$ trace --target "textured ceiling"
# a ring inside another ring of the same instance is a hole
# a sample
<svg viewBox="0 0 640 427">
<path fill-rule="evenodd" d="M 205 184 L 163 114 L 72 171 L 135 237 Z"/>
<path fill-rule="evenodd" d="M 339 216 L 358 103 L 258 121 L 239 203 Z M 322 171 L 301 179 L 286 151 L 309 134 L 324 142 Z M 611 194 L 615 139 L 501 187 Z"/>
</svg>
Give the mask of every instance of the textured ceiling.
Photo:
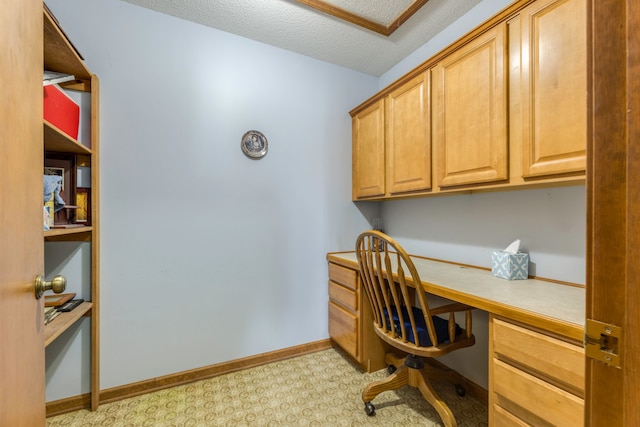
<svg viewBox="0 0 640 427">
<path fill-rule="evenodd" d="M 323 12 L 294 0 L 122 0 L 130 3 L 214 28 L 376 76 L 381 75 L 429 40 L 482 0 L 430 0 L 389 36 L 385 36 L 347 21 Z M 324 0 L 328 4 L 383 25 L 393 22 L 413 1 L 409 0 Z"/>
</svg>

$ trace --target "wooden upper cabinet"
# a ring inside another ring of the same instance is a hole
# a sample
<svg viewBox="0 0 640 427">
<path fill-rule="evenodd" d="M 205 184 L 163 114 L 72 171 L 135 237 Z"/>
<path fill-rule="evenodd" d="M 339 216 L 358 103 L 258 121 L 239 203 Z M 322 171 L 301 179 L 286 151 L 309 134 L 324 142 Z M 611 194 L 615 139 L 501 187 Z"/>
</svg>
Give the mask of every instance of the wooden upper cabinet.
<svg viewBox="0 0 640 427">
<path fill-rule="evenodd" d="M 587 0 L 521 0 L 509 7 L 350 112 L 353 122 L 353 166 L 352 189 L 353 200 L 379 200 L 423 196 L 444 193 L 584 184 L 586 167 L 587 113 Z"/>
<path fill-rule="evenodd" d="M 385 192 L 385 163 L 384 152 L 385 148 L 384 119 L 384 100 L 380 100 L 352 117 L 352 196 L 354 200 L 359 199 L 383 196 Z"/>
<path fill-rule="evenodd" d="M 392 92 L 385 98 L 386 172 L 386 190 L 388 194 L 394 194 L 427 190 L 431 189 L 431 147 L 429 101 L 429 73 L 422 73 Z"/>
<path fill-rule="evenodd" d="M 521 27 L 521 53 L 522 71 L 521 75 L 523 175 L 525 178 L 586 171 L 587 110 L 587 8 L 585 0 L 539 0 L 523 10 L 519 20 Z"/>
<path fill-rule="evenodd" d="M 432 70 L 434 87 L 433 128 L 433 143 L 436 154 L 439 182 L 440 187 L 446 187 L 506 180 L 509 176 L 508 163 L 507 88 L 506 23 L 501 23 L 487 31 L 440 61 Z"/>
</svg>

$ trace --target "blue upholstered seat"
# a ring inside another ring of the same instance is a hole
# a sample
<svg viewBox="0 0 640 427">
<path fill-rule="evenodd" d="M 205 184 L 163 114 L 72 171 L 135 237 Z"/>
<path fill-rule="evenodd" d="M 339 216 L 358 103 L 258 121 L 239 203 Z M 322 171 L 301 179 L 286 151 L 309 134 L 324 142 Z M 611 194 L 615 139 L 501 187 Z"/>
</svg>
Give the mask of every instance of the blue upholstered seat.
<svg viewBox="0 0 640 427">
<path fill-rule="evenodd" d="M 418 333 L 419 341 L 421 347 L 428 347 L 433 345 L 429 336 L 422 310 L 416 307 L 412 307 L 412 309 Z M 437 316 L 432 316 L 434 326 L 439 344 L 445 343 L 449 341 L 448 328 L 448 321 Z M 404 320 L 405 328 L 407 335 L 407 340 L 415 344 L 415 339 L 414 332 L 411 326 L 409 315 L 407 307 L 402 307 L 402 315 Z M 392 313 L 394 329 L 397 335 L 402 337 L 400 326 L 400 320 L 395 307 L 392 307 Z M 456 335 L 461 332 L 461 328 L 456 324 Z M 389 321 L 386 307 L 384 310 L 385 318 Z"/>
</svg>

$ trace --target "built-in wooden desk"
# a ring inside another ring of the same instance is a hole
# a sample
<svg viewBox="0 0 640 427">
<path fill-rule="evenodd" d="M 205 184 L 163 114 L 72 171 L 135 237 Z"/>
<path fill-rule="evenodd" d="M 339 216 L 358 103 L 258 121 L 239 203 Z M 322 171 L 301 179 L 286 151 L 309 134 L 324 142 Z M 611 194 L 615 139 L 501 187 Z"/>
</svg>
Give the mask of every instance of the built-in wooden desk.
<svg viewBox="0 0 640 427">
<path fill-rule="evenodd" d="M 422 287 L 425 292 L 470 305 L 493 314 L 499 315 L 556 333 L 569 338 L 582 341 L 584 333 L 585 311 L 585 291 L 583 287 L 560 284 L 548 281 L 532 279 L 511 281 L 492 276 L 489 270 L 429 259 L 413 255 L 411 257 L 422 281 Z M 358 266 L 355 252 L 338 252 L 327 254 L 328 261 L 358 271 Z"/>
<path fill-rule="evenodd" d="M 585 287 L 534 279 L 510 281 L 492 276 L 489 270 L 415 256 L 410 256 L 420 276 L 422 289 L 427 293 L 467 304 L 490 313 L 489 336 L 490 365 L 489 370 L 489 389 L 490 425 L 517 425 L 522 421 L 535 425 L 546 422 L 556 425 L 583 425 L 584 373 L 584 352 L 582 344 L 585 318 Z M 369 304 L 360 285 L 356 252 L 334 252 L 326 255 L 329 262 L 329 331 L 331 338 L 347 351 L 368 371 L 379 369 L 384 366 L 381 358 L 384 352 L 373 331 Z"/>
</svg>

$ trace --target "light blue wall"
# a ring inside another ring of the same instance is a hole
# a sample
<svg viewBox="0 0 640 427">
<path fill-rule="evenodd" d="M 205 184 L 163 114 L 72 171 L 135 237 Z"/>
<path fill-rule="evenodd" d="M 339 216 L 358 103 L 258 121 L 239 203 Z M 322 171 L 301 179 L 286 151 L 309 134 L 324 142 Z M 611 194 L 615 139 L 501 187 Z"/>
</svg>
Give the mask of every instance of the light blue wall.
<svg viewBox="0 0 640 427">
<path fill-rule="evenodd" d="M 503 249 L 515 239 L 521 239 L 521 250 L 530 253 L 530 273 L 537 276 L 581 284 L 585 284 L 586 264 L 586 201 L 585 186 L 578 186 L 471 194 L 404 201 L 384 202 L 382 213 L 388 232 L 401 242 L 409 252 L 484 267 L 491 268 L 491 252 Z"/>
<path fill-rule="evenodd" d="M 377 91 L 377 78 L 114 0 L 47 0 L 48 4 L 101 83 L 101 385 L 104 389 L 327 338 L 327 252 L 352 247 L 358 232 L 368 227 L 367 218 L 378 213 L 375 204 L 361 210 L 351 202 L 351 122 L 348 111 Z M 88 320 L 59 338 L 47 351 L 47 401 L 88 392 L 88 363 L 87 342 Z M 253 128 L 262 132 L 269 138 L 269 153 L 259 162 L 245 157 L 239 148 L 242 135 Z"/>
<path fill-rule="evenodd" d="M 348 111 L 509 4 L 510 0 L 487 0 L 379 78 L 369 76 L 113 0 L 50 0 L 46 1 L 101 82 L 101 281 L 101 388 L 108 388 L 325 338 L 327 334 L 326 251 L 351 250 L 356 236 L 374 216 L 382 215 L 386 231 L 400 241 L 410 252 L 485 266 L 491 250 L 503 248 L 515 238 L 521 238 L 539 275 L 584 284 L 585 210 L 584 186 L 452 196 L 380 203 L 351 201 L 351 124 Z M 87 320 L 67 333 L 47 349 L 47 401 L 88 392 L 88 324 Z M 479 343 L 473 348 L 448 357 L 447 362 L 481 385 L 487 385 L 487 314 L 476 312 L 474 329 Z M 268 136 L 271 150 L 262 161 L 250 161 L 240 152 L 239 139 L 249 129 L 258 129 Z M 66 247 L 72 261 L 82 254 Z"/>
<path fill-rule="evenodd" d="M 581 284 L 585 284 L 586 264 L 586 195 L 584 186 L 455 195 L 421 199 L 384 202 L 381 209 L 386 231 L 400 242 L 408 252 L 434 258 L 491 268 L 491 251 L 502 249 L 516 239 L 521 239 L 522 249 L 530 254 L 530 273 L 538 276 Z M 442 358 L 443 362 L 485 388 L 488 383 L 488 317 L 486 312 L 474 311 L 473 331 L 476 336 L 476 343 L 474 347 L 458 351 Z M 513 286 L 523 286 L 519 281 L 513 281 Z"/>
</svg>

